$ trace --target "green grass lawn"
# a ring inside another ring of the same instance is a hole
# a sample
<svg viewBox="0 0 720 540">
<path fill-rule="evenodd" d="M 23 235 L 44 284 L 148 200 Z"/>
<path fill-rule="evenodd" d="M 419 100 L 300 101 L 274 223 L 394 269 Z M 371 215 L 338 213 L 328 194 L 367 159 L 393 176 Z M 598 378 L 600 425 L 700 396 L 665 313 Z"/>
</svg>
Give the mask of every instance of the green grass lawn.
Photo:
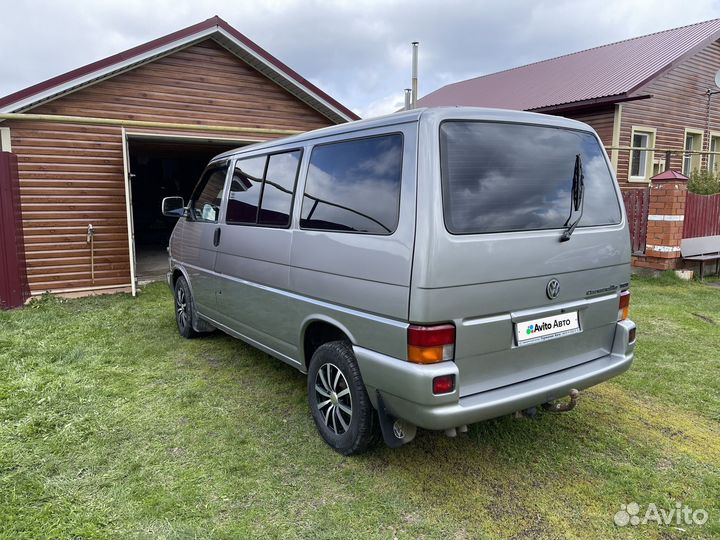
<svg viewBox="0 0 720 540">
<path fill-rule="evenodd" d="M 534 537 L 615 538 L 720 537 L 720 288 L 666 279 L 633 279 L 631 316 L 639 325 L 635 364 L 627 374 L 583 393 L 577 410 L 563 415 L 540 414 L 535 420 L 506 417 L 472 426 L 468 434 L 451 440 L 441 434 L 421 431 L 414 442 L 394 451 L 381 446 L 361 457 L 345 458 L 331 451 L 316 433 L 306 402 L 304 375 L 258 351 L 220 333 L 197 340 L 185 341 L 176 334 L 171 295 L 163 283 L 145 287 L 138 298 L 120 295 L 71 300 L 44 298 L 21 310 L 0 313 L 0 538 L 195 538 L 295 537 L 316 538 L 413 538 Z M 621 504 L 633 502 L 669 510 L 678 502 L 709 512 L 705 525 L 646 525 L 618 527 L 612 521 Z"/>
</svg>

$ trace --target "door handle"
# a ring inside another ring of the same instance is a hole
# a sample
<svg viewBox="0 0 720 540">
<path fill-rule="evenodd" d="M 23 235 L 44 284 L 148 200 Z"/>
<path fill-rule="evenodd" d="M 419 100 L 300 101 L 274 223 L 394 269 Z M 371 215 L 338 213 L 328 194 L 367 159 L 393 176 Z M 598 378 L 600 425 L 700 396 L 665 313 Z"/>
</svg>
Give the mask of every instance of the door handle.
<svg viewBox="0 0 720 540">
<path fill-rule="evenodd" d="M 213 244 L 215 247 L 219 246 L 221 233 L 221 228 L 219 227 L 215 229 L 214 233 Z"/>
</svg>

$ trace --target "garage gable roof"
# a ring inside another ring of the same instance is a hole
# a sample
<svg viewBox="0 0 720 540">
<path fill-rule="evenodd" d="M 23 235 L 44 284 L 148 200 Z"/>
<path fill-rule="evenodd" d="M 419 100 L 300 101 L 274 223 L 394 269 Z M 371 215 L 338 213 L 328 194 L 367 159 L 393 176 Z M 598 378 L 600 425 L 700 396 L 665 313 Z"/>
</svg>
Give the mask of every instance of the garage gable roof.
<svg viewBox="0 0 720 540">
<path fill-rule="evenodd" d="M 422 107 L 463 105 L 493 107 L 509 109 L 543 111 L 560 110 L 567 107 L 604 102 L 615 102 L 642 97 L 642 90 L 653 80 L 720 37 L 720 18 L 622 41 L 447 85 L 421 98 L 418 103 Z"/>
<path fill-rule="evenodd" d="M 256 44 L 219 17 L 215 16 L 202 22 L 47 80 L 4 97 L 0 99 L 0 113 L 24 112 L 40 104 L 57 98 L 152 61 L 153 60 L 207 39 L 212 39 L 305 103 L 337 123 L 360 119 L 357 115 Z"/>
</svg>

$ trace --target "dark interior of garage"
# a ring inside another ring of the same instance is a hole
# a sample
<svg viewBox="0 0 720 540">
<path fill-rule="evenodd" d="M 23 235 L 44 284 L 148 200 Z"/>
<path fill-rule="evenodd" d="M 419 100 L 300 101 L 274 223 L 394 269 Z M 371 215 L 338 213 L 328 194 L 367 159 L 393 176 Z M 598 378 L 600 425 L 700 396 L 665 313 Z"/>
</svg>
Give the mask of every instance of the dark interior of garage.
<svg viewBox="0 0 720 540">
<path fill-rule="evenodd" d="M 164 197 L 181 196 L 187 202 L 202 172 L 212 157 L 227 150 L 238 147 L 238 143 L 223 143 L 204 141 L 178 141 L 130 138 L 128 146 L 131 177 L 133 216 L 137 270 L 137 278 L 142 281 L 162 278 L 167 269 L 167 254 L 166 250 L 171 233 L 177 219 L 163 216 L 161 212 L 161 202 Z"/>
</svg>

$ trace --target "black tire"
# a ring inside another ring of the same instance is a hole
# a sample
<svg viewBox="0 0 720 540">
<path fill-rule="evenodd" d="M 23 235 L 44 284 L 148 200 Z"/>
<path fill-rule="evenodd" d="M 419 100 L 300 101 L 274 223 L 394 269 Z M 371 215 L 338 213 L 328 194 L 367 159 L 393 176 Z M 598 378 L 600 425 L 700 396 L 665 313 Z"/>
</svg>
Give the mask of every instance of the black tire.
<svg viewBox="0 0 720 540">
<path fill-rule="evenodd" d="M 199 334 L 193 329 L 193 319 L 195 315 L 194 305 L 189 286 L 184 276 L 180 276 L 175 283 L 174 296 L 175 316 L 179 334 L 186 339 L 192 339 Z"/>
<path fill-rule="evenodd" d="M 321 436 L 334 450 L 344 455 L 358 454 L 367 450 L 378 438 L 378 426 L 376 414 L 366 390 L 350 344 L 344 341 L 334 341 L 322 345 L 315 351 L 310 362 L 308 373 L 308 399 L 312 415 Z"/>
</svg>

